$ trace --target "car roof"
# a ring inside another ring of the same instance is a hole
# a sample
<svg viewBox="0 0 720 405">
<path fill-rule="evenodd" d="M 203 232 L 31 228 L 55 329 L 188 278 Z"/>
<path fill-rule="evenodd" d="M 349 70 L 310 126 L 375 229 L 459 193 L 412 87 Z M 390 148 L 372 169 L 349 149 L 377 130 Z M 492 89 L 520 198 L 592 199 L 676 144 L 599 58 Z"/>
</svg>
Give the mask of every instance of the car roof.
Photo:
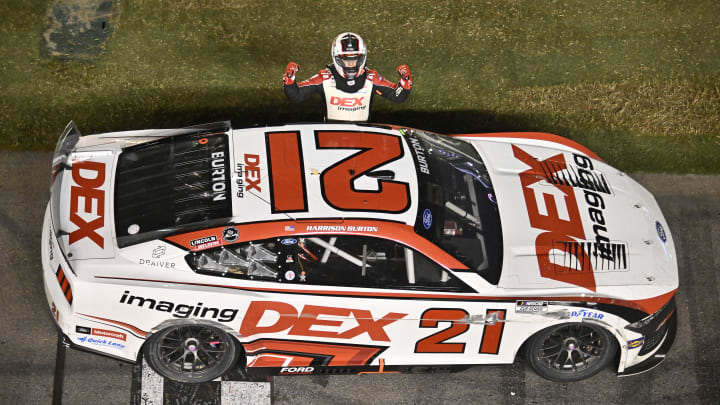
<svg viewBox="0 0 720 405">
<path fill-rule="evenodd" d="M 385 220 L 411 225 L 415 225 L 418 202 L 417 173 L 410 148 L 400 131 L 386 126 L 373 126 L 346 124 L 302 124 L 232 130 L 228 161 L 232 179 L 228 195 L 232 200 L 232 220 L 236 223 L 248 223 L 260 221 L 327 219 L 335 218 Z"/>
</svg>

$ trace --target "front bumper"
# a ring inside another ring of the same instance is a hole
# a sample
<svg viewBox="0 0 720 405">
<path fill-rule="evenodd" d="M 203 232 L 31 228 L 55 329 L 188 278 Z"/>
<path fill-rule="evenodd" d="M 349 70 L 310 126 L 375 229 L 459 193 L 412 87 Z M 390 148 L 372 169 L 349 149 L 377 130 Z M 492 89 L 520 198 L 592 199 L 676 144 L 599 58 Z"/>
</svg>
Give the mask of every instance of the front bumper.
<svg viewBox="0 0 720 405">
<path fill-rule="evenodd" d="M 617 374 L 621 377 L 635 375 L 651 370 L 662 362 L 673 345 L 677 331 L 677 312 L 674 305 L 674 297 L 673 299 L 672 312 L 664 323 L 665 332 L 660 341 L 658 349 L 651 356 L 639 363 L 625 369 Z M 647 337 L 645 341 L 649 341 Z"/>
</svg>

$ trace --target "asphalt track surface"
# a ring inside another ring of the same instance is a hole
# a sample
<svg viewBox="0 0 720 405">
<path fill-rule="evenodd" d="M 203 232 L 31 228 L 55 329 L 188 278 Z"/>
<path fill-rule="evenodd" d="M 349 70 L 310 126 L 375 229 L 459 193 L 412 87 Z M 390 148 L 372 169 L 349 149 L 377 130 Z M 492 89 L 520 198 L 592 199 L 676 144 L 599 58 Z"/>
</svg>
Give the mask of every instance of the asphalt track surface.
<svg viewBox="0 0 720 405">
<path fill-rule="evenodd" d="M 601 404 L 720 403 L 720 195 L 720 176 L 677 176 L 635 173 L 631 175 L 654 194 L 666 216 L 677 245 L 680 270 L 680 290 L 678 296 L 679 330 L 675 343 L 666 361 L 655 369 L 639 376 L 617 378 L 613 370 L 608 369 L 591 379 L 571 384 L 549 382 L 537 376 L 521 360 L 509 366 L 475 367 L 459 373 L 442 374 L 274 377 L 274 396 L 275 404 L 464 403 L 520 404 L 583 403 Z M 43 291 L 40 268 L 40 238 L 42 218 L 48 197 L 50 153 L 0 153 L 0 341 L 0 404 L 48 404 L 52 402 L 55 377 L 57 335 Z M 132 365 L 107 358 L 73 350 L 66 350 L 62 396 L 63 404 L 129 404 Z"/>
</svg>

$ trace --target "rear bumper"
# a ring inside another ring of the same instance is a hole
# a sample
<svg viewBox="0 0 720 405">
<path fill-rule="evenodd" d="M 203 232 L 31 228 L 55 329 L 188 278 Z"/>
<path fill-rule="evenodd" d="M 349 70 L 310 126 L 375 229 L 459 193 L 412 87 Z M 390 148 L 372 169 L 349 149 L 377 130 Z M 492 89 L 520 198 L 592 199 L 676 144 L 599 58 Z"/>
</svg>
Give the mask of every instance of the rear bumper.
<svg viewBox="0 0 720 405">
<path fill-rule="evenodd" d="M 630 366 L 617 374 L 621 377 L 635 375 L 648 371 L 659 365 L 665 358 L 674 342 L 677 331 L 677 312 L 673 307 L 673 311 L 666 323 L 666 331 L 659 348 L 655 353 L 640 363 Z"/>
</svg>

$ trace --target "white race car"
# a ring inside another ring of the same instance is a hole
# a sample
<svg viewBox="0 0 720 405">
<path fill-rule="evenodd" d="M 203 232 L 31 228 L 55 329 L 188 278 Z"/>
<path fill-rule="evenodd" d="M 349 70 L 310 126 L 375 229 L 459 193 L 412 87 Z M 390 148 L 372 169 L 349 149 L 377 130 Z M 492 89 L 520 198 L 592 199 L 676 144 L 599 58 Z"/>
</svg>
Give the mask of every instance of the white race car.
<svg viewBox="0 0 720 405">
<path fill-rule="evenodd" d="M 311 124 L 235 129 L 223 122 L 182 129 L 120 132 L 82 136 L 71 122 L 59 140 L 53 161 L 51 197 L 45 216 L 42 244 L 43 275 L 48 302 L 67 345 L 134 362 L 143 356 L 161 376 L 190 383 L 212 380 L 234 367 L 268 375 L 431 371 L 485 364 L 511 364 L 520 352 L 540 375 L 551 380 L 572 381 L 589 377 L 612 363 L 620 376 L 640 373 L 660 363 L 672 344 L 676 329 L 674 296 L 679 286 L 675 247 L 666 222 L 651 193 L 577 143 L 555 135 L 536 133 L 507 133 L 443 136 L 415 129 L 379 125 Z"/>
</svg>

